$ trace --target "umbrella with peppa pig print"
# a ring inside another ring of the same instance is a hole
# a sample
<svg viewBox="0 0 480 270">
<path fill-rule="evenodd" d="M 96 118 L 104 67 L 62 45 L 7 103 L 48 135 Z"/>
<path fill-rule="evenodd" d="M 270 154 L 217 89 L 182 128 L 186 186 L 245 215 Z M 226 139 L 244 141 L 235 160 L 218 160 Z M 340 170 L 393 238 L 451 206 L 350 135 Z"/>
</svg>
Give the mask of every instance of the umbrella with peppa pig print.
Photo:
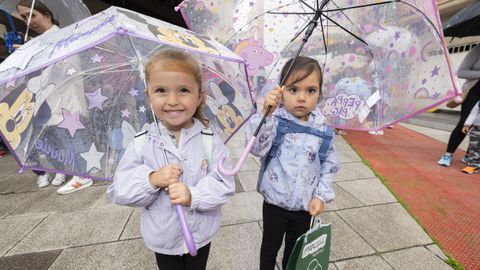
<svg viewBox="0 0 480 270">
<path fill-rule="evenodd" d="M 248 61 L 248 76 L 259 101 L 264 94 L 284 79 L 279 77 L 282 66 L 290 59 L 300 54 L 317 60 L 323 68 L 322 101 L 319 106 L 331 126 L 343 129 L 366 130 L 378 130 L 408 118 L 444 102 L 459 94 L 455 76 L 450 65 L 442 35 L 436 1 L 410 0 L 377 1 L 373 0 L 286 0 L 261 1 L 241 0 L 228 1 L 215 0 L 185 0 L 178 6 L 191 30 L 219 40 Z"/>
</svg>

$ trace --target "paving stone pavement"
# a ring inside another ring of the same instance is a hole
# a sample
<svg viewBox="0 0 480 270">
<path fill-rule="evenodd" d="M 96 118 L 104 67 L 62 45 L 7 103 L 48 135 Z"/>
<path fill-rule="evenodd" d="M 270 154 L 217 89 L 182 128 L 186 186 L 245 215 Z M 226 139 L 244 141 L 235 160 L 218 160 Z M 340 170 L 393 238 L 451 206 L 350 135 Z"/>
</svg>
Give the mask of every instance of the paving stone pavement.
<svg viewBox="0 0 480 270">
<path fill-rule="evenodd" d="M 156 269 L 155 258 L 143 243 L 139 229 L 140 209 L 113 205 L 105 194 L 108 182 L 95 182 L 92 187 L 67 195 L 56 195 L 56 187 L 36 188 L 35 175 L 29 173 L 17 174 L 18 166 L 10 155 L 0 160 L 0 269 Z M 330 269 L 452 269 L 443 261 L 447 258 L 429 236 L 398 202 L 390 192 L 345 141 L 339 135 L 335 144 L 343 165 L 333 184 L 338 198 L 327 206 L 322 221 L 332 223 L 332 240 Z M 251 270 L 258 269 L 259 253 L 262 231 L 261 196 L 255 191 L 257 174 L 259 167 L 258 159 L 250 156 L 246 164 L 236 176 L 238 193 L 222 208 L 223 217 L 220 229 L 212 245 L 207 269 Z M 243 146 L 241 135 L 228 142 L 234 161 L 239 159 Z M 276 261 L 281 262 L 281 254 Z"/>
</svg>

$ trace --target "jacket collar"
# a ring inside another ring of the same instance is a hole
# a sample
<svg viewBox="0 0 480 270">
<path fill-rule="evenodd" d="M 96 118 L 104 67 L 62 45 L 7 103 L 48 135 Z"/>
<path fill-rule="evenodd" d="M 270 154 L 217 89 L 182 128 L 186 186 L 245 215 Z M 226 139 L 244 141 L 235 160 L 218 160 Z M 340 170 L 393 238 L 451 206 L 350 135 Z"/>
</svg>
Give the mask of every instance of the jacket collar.
<svg viewBox="0 0 480 270">
<path fill-rule="evenodd" d="M 158 122 L 158 127 L 160 131 L 161 136 L 158 135 L 158 130 L 154 123 L 151 123 L 148 129 L 148 135 L 153 141 L 157 142 L 167 150 L 173 153 L 177 153 L 178 151 L 177 147 L 173 143 L 170 137 L 170 133 L 166 127 L 161 123 L 163 122 Z M 181 129 L 181 135 L 178 148 L 180 148 L 186 143 L 193 137 L 201 132 L 205 127 L 198 119 L 193 118 L 194 122 L 192 127 L 185 129 Z"/>
</svg>

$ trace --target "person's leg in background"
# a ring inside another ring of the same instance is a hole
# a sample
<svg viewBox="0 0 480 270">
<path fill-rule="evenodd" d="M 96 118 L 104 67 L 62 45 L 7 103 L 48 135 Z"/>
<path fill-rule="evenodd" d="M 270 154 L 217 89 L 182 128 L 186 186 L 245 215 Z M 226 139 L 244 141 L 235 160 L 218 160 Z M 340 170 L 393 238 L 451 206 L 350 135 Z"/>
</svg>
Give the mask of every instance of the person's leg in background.
<svg viewBox="0 0 480 270">
<path fill-rule="evenodd" d="M 463 172 L 471 174 L 480 172 L 480 126 L 473 126 L 470 128 L 469 135 L 469 144 L 468 149 L 470 150 L 467 156 L 467 158 L 468 162 L 466 167 L 462 169 L 462 173 Z"/>
<path fill-rule="evenodd" d="M 471 89 L 467 96 L 465 100 L 461 105 L 460 118 L 456 126 L 451 133 L 447 147 L 447 151 L 442 156 L 438 162 L 439 165 L 446 166 L 450 166 L 453 158 L 453 154 L 464 139 L 466 135 L 462 131 L 465 122 L 472 109 L 479 100 L 480 98 L 480 82 L 475 87 Z"/>
<path fill-rule="evenodd" d="M 469 147 L 470 151 L 468 157 L 469 157 L 469 161 L 468 165 L 480 167 L 480 126 L 473 126 L 470 131 L 470 140 Z"/>
<path fill-rule="evenodd" d="M 52 185 L 57 186 L 58 186 L 64 183 L 66 178 L 66 175 L 65 174 L 57 173 L 56 174 L 51 183 Z"/>
<path fill-rule="evenodd" d="M 47 173 L 43 171 L 32 170 L 37 176 L 37 184 L 39 188 L 42 188 L 47 186 L 50 184 L 49 177 Z"/>
</svg>

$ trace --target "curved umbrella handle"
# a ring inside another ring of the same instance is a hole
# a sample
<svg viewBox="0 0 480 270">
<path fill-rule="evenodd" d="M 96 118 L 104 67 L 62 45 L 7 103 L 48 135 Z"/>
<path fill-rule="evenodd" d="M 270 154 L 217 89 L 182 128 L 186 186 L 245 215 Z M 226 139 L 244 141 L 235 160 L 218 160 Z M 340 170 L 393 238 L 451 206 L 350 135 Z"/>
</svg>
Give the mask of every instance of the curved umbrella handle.
<svg viewBox="0 0 480 270">
<path fill-rule="evenodd" d="M 182 206 L 177 204 L 178 205 L 175 205 L 176 212 L 180 223 L 183 236 L 186 243 L 187 248 L 191 256 L 196 256 L 197 252 L 196 245 L 192 234 L 189 228 L 185 218 L 184 211 Z"/>
<path fill-rule="evenodd" d="M 459 104 L 463 102 L 463 99 L 461 94 L 457 96 L 454 98 L 454 101 Z"/>
<path fill-rule="evenodd" d="M 220 173 L 224 175 L 231 176 L 237 173 L 240 169 L 246 159 L 248 154 L 252 148 L 256 140 L 256 136 L 252 136 L 248 143 L 239 160 L 236 166 L 231 170 L 229 170 L 225 169 L 223 165 L 226 157 L 225 156 L 221 156 L 217 167 Z"/>
<path fill-rule="evenodd" d="M 186 221 L 184 210 L 183 206 L 176 204 L 175 208 L 180 225 L 184 239 L 186 243 L 187 248 L 191 256 L 196 256 L 197 252 L 195 241 Z M 159 128 L 157 119 L 154 112 L 152 105 L 150 103 L 150 110 L 152 113 L 158 136 L 162 136 Z M 168 159 L 165 148 L 162 147 L 163 158 L 164 158 L 166 164 L 169 164 Z M 157 159 L 157 165 L 160 169 L 160 165 Z M 134 146 L 137 148 L 137 145 Z"/>
</svg>

